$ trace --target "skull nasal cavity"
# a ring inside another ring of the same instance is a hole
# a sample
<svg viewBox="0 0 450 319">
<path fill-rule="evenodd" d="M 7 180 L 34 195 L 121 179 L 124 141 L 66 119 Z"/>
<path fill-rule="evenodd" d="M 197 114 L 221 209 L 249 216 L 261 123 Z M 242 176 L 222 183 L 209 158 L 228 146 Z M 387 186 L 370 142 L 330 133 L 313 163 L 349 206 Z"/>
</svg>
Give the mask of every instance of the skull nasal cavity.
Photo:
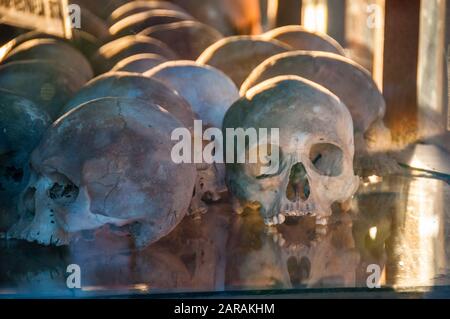
<svg viewBox="0 0 450 319">
<path fill-rule="evenodd" d="M 305 167 L 302 163 L 296 163 L 291 169 L 288 186 L 286 192 L 287 198 L 292 202 L 296 202 L 300 200 L 304 201 L 308 199 L 310 195 L 310 187 Z"/>
</svg>

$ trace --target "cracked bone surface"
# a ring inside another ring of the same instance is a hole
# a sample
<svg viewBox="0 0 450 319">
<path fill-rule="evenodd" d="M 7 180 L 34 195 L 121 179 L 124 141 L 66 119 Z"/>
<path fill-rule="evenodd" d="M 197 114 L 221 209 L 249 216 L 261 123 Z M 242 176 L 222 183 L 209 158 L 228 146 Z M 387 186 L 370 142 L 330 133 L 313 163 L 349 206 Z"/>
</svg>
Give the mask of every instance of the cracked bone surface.
<svg viewBox="0 0 450 319">
<path fill-rule="evenodd" d="M 234 102 L 239 99 L 239 93 L 234 83 L 222 72 L 212 67 L 199 65 L 192 61 L 169 61 L 158 66 L 143 75 L 150 77 L 160 81 L 177 92 L 189 102 L 197 118 L 203 121 L 204 128 L 212 127 L 221 128 L 225 113 Z M 224 182 L 224 168 L 223 164 L 217 163 L 212 164 L 198 165 L 198 180 L 195 197 L 197 201 L 205 195 L 214 201 L 220 198 L 219 194 L 226 189 Z M 198 207 L 202 207 L 201 203 L 197 203 Z"/>
<path fill-rule="evenodd" d="M 292 52 L 284 53 L 271 57 L 255 68 L 241 87 L 240 93 L 243 97 L 249 89 L 264 81 L 277 76 L 288 75 L 296 75 L 322 85 L 336 95 L 348 108 L 352 116 L 354 125 L 356 154 L 358 158 L 369 154 L 388 150 L 391 139 L 390 131 L 384 125 L 383 120 L 386 109 L 385 100 L 369 72 L 361 66 L 349 59 L 332 53 L 320 52 L 294 51 Z M 395 170 L 395 164 L 386 157 L 385 159 L 379 158 L 382 164 L 381 172 L 384 166 L 387 171 Z"/>
<path fill-rule="evenodd" d="M 272 143 L 265 141 L 249 141 L 244 149 L 247 155 L 265 146 L 271 153 L 275 152 L 279 154 L 277 163 L 269 163 L 277 168 L 264 175 L 263 168 L 269 164 L 259 161 L 253 163 L 226 163 L 226 179 L 228 188 L 232 193 L 244 206 L 248 203 L 259 203 L 260 207 L 259 211 L 267 225 L 281 224 L 287 216 L 295 216 L 314 215 L 322 225 L 323 219 L 331 216 L 331 205 L 336 202 L 343 202 L 349 199 L 356 191 L 359 185 L 359 178 L 354 174 L 353 167 L 354 145 L 352 117 L 346 107 L 334 94 L 315 83 L 295 76 L 283 76 L 271 79 L 253 88 L 230 108 L 225 116 L 223 129 L 234 128 L 265 128 L 269 131 L 274 128 L 279 129 L 279 140 Z"/>
<path fill-rule="evenodd" d="M 142 99 L 153 103 L 165 109 L 181 122 L 186 128 L 191 128 L 193 124 L 194 114 L 189 103 L 173 89 L 156 80 L 141 75 L 124 72 L 108 72 L 94 79 L 85 85 L 63 108 L 60 114 L 64 114 L 80 105 L 95 99 L 107 97 L 125 97 Z"/>
<path fill-rule="evenodd" d="M 227 74 L 235 83 L 239 88 L 255 67 L 270 57 L 288 51 L 292 49 L 289 46 L 277 40 L 265 39 L 259 36 L 231 36 L 220 40 L 206 49 L 198 58 L 197 62 L 201 64 L 213 66 Z"/>
<path fill-rule="evenodd" d="M 174 143 L 170 139 L 171 132 L 182 125 L 178 120 L 158 106 L 140 99 L 122 98 L 104 98 L 89 102 L 60 118 L 52 125 L 32 154 L 31 162 L 33 175 L 28 186 L 21 195 L 18 208 L 21 219 L 6 232 L 8 238 L 32 241 L 45 245 L 66 245 L 80 236 L 84 237 L 107 225 L 118 235 L 131 235 L 136 246 L 142 248 L 166 235 L 181 221 L 188 209 L 196 178 L 195 166 L 190 164 L 177 165 L 171 160 L 170 153 Z"/>
<path fill-rule="evenodd" d="M 150 38 L 142 35 L 128 35 L 109 42 L 100 47 L 96 53 L 91 57 L 91 61 L 97 74 L 98 74 L 110 71 L 115 65 L 124 59 L 137 54 L 150 53 L 157 54 L 169 60 L 172 60 L 177 58 L 176 54 L 165 44 L 159 40 Z"/>
</svg>

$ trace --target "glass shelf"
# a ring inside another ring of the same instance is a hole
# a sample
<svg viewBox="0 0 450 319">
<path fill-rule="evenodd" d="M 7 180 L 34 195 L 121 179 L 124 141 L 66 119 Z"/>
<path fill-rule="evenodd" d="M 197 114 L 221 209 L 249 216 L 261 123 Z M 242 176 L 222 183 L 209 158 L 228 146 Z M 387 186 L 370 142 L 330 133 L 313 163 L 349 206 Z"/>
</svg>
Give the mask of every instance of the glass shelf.
<svg viewBox="0 0 450 319">
<path fill-rule="evenodd" d="M 179 296 L 184 293 L 198 292 L 204 295 L 225 294 L 274 295 L 280 293 L 296 296 L 319 292 L 321 297 L 331 293 L 362 295 L 389 292 L 425 293 L 450 287 L 450 244 L 450 187 L 447 179 L 419 171 L 405 170 L 405 174 L 366 179 L 354 197 L 349 211 L 343 212 L 336 206 L 327 229 L 317 229 L 313 218 L 289 219 L 282 225 L 271 229 L 265 226 L 257 212 L 248 211 L 241 215 L 233 215 L 228 198 L 210 206 L 209 212 L 200 218 L 187 217 L 170 235 L 144 250 L 138 251 L 127 238 L 109 238 L 107 232 L 98 233 L 95 241 L 81 240 L 68 247 L 44 247 L 24 242 L 0 240 L 0 297 L 87 297 L 110 296 Z M 72 290 L 66 287 L 66 269 L 72 263 L 81 267 L 82 290 Z M 371 273 L 369 265 L 379 267 L 379 281 L 381 289 L 367 289 L 367 282 Z"/>
</svg>

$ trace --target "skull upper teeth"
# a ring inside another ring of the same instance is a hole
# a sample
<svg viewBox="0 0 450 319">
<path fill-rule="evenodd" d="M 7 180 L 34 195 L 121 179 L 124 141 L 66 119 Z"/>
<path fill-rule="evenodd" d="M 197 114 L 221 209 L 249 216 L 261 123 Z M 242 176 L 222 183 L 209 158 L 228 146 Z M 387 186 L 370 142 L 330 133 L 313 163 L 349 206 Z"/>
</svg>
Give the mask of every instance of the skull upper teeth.
<svg viewBox="0 0 450 319">
<path fill-rule="evenodd" d="M 315 211 L 314 213 L 315 208 L 313 204 L 309 203 L 295 202 L 297 203 L 288 203 L 284 205 L 284 209 L 281 213 L 286 216 L 290 216 L 299 217 L 308 215 L 311 216 L 315 216 Z"/>
</svg>

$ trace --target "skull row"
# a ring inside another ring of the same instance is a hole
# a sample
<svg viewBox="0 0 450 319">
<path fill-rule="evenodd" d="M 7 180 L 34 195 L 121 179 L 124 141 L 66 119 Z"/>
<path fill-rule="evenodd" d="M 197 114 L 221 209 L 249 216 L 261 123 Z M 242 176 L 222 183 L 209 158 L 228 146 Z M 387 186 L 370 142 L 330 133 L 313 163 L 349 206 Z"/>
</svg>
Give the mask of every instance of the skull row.
<svg viewBox="0 0 450 319">
<path fill-rule="evenodd" d="M 325 86 L 330 91 L 303 79 L 292 77 L 273 80 L 250 89 L 255 84 L 247 79 L 251 72 L 267 59 L 294 49 L 326 51 L 344 55 L 342 48 L 329 37 L 308 32 L 300 27 L 286 27 L 270 31 L 262 36 L 224 37 L 217 31 L 195 19 L 201 16 L 186 4 L 181 8 L 170 3 L 138 2 L 123 5 L 117 0 L 116 9 L 101 30 L 108 30 L 95 36 L 109 42 L 87 53 L 97 75 L 113 70 L 93 80 L 80 90 L 81 86 L 92 77 L 92 70 L 84 57 L 72 53 L 74 64 L 82 70 L 75 71 L 69 67 L 47 63 L 44 74 L 51 74 L 55 83 L 66 83 L 67 88 L 44 87 L 30 93 L 28 97 L 44 96 L 36 103 L 57 120 L 48 130 L 32 157 L 30 184 L 21 195 L 19 206 L 19 220 L 7 235 L 48 244 L 66 244 L 72 239 L 103 227 L 111 227 L 115 232 L 131 235 L 139 246 L 144 246 L 167 234 L 183 217 L 191 200 L 191 212 L 205 211 L 202 199 L 207 198 L 217 200 L 223 188 L 224 168 L 219 165 L 198 165 L 192 175 L 192 165 L 180 166 L 179 179 L 151 179 L 144 170 L 161 166 L 162 175 L 173 176 L 167 170 L 177 171 L 167 164 L 170 156 L 151 157 L 148 150 L 142 150 L 138 140 L 158 149 L 171 149 L 170 129 L 181 127 L 191 128 L 194 119 L 202 119 L 207 126 L 220 127 L 228 109 L 239 97 L 236 86 L 247 83 L 249 91 L 227 113 L 223 128 L 252 127 L 280 127 L 282 142 L 271 146 L 280 150 L 280 171 L 270 176 L 251 176 L 259 167 L 229 164 L 226 180 L 231 192 L 243 203 L 258 204 L 267 224 L 280 223 L 289 215 L 314 214 L 321 220 L 330 215 L 332 203 L 346 201 L 356 191 L 357 179 L 353 173 L 354 140 L 352 119 L 341 100 L 347 104 L 345 97 L 315 78 L 308 78 Z M 38 40 L 26 39 L 8 54 L 4 71 L 0 70 L 0 86 L 16 92 L 1 81 L 3 75 L 7 84 L 10 77 L 34 62 L 37 70 L 45 64 L 41 61 L 15 62 L 43 55 L 58 61 L 71 52 L 71 48 L 56 40 L 34 35 Z M 168 118 L 160 123 L 152 122 L 143 115 L 141 124 L 131 130 L 141 138 L 134 137 L 121 142 L 122 130 L 119 124 L 136 123 L 136 113 L 152 113 L 154 118 Z M 103 171 L 104 185 L 96 185 L 89 177 L 105 163 L 111 163 L 112 167 Z M 146 164 L 135 162 L 136 172 L 121 167 L 129 165 L 136 149 L 142 152 Z M 61 154 L 60 160 L 69 164 L 63 168 L 46 166 L 49 154 Z M 371 124 L 382 117 L 384 109 L 380 101 L 378 109 L 367 107 L 376 114 Z M 161 200 L 150 196 L 160 185 L 168 197 L 160 196 Z M 96 13 L 103 10 L 90 2 L 78 1 Z M 104 158 L 90 171 L 90 156 Z M 119 185 L 118 175 L 125 181 L 117 193 L 107 187 Z M 143 206 L 152 204 L 157 206 L 162 215 Z M 151 135 L 144 125 L 150 125 L 158 134 Z M 110 134 L 101 126 L 105 124 L 115 138 L 102 136 Z M 63 142 L 69 143 L 77 152 L 68 151 Z M 48 103 L 48 94 L 53 94 L 58 98 Z M 361 108 L 350 107 L 351 116 Z M 182 185 L 185 190 L 184 196 L 177 192 Z M 91 26 L 102 22 L 91 18 Z M 119 73 L 115 71 L 130 71 L 142 74 Z M 61 69 L 52 73 L 46 70 L 57 67 Z M 196 61 L 170 61 L 182 58 Z M 137 180 L 133 174 L 147 176 Z M 124 194 L 134 194 L 124 201 Z M 113 209 L 115 204 L 124 215 Z M 155 142 L 156 135 L 163 144 Z M 73 215 L 79 211 L 81 219 Z M 83 34 L 85 43 L 90 38 Z M 356 118 L 355 128 L 361 123 Z M 109 147 L 118 150 L 109 153 Z M 106 198 L 113 203 L 108 207 Z M 75 146 L 71 140 L 81 142 Z"/>
</svg>

